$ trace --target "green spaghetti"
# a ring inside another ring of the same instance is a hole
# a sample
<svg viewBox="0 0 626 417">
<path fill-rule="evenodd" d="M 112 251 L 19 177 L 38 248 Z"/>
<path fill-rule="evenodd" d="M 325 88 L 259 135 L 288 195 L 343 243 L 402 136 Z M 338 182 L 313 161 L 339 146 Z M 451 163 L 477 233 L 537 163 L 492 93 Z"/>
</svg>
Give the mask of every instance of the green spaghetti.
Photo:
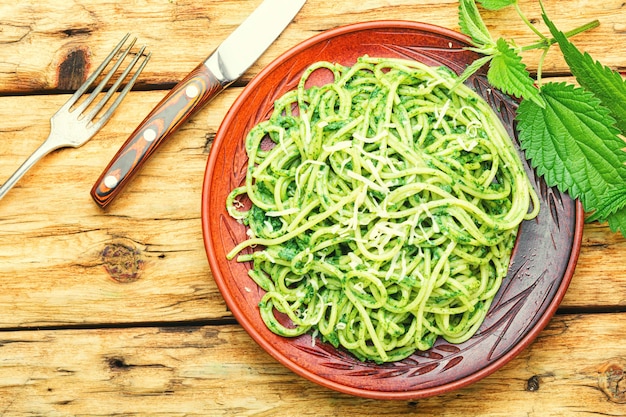
<svg viewBox="0 0 626 417">
<path fill-rule="evenodd" d="M 417 350 L 428 350 L 440 336 L 452 344 L 465 341 L 478 330 L 506 274 L 519 223 L 536 215 L 540 206 L 509 136 L 487 103 L 445 68 L 430 67 L 408 60 L 362 57 L 351 68 L 320 61 L 306 70 L 296 88 L 276 101 L 271 117 L 255 126 L 248 134 L 245 145 L 249 160 L 245 184 L 231 192 L 226 203 L 229 213 L 248 227 L 248 238 L 232 249 L 227 258 L 254 263 L 248 275 L 266 292 L 259 303 L 260 315 L 270 330 L 279 335 L 291 337 L 311 332 L 322 340 L 352 352 L 358 359 L 382 362 L 401 360 Z M 315 71 L 331 71 L 334 81 L 322 86 L 306 87 L 307 81 Z"/>
</svg>

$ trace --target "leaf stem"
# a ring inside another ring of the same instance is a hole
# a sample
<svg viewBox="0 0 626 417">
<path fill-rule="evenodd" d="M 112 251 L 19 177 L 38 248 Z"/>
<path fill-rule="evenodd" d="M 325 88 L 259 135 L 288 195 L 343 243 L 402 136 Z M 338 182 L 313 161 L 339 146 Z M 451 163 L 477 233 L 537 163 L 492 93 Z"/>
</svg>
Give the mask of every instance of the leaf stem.
<svg viewBox="0 0 626 417">
<path fill-rule="evenodd" d="M 545 41 L 547 39 L 546 36 L 541 33 L 527 18 L 521 9 L 518 2 L 516 1 L 514 5 L 515 9 L 517 13 L 526 25 L 539 37 L 543 40 Z"/>
<path fill-rule="evenodd" d="M 522 47 L 521 50 L 526 51 L 537 49 L 546 49 L 557 42 L 554 38 L 547 38 L 544 36 L 542 36 L 542 40 L 536 43 Z M 574 29 L 564 33 L 567 38 L 569 38 L 584 32 L 598 27 L 600 24 L 599 20 L 595 20 Z"/>
<path fill-rule="evenodd" d="M 542 69 L 546 56 L 548 52 L 549 48 L 545 48 L 542 53 L 540 58 L 539 61 L 537 69 L 536 82 L 537 86 L 541 91 L 542 79 Z"/>
<path fill-rule="evenodd" d="M 600 23 L 597 19 L 586 24 L 574 29 L 567 32 L 565 32 L 565 36 L 568 37 L 568 38 L 589 30 L 599 27 Z"/>
</svg>

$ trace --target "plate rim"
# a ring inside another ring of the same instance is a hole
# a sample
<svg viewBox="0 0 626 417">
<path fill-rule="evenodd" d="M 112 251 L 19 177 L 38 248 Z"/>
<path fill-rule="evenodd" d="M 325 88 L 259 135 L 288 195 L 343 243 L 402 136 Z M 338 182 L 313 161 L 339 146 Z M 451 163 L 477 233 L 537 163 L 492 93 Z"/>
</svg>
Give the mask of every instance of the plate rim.
<svg viewBox="0 0 626 417">
<path fill-rule="evenodd" d="M 301 42 L 280 55 L 258 73 L 246 86 L 230 107 L 219 127 L 207 162 L 202 190 L 201 214 L 204 245 L 214 280 L 228 307 L 239 324 L 258 345 L 280 363 L 295 373 L 324 387 L 355 396 L 373 399 L 396 400 L 405 400 L 418 399 L 445 393 L 462 388 L 488 376 L 502 367 L 530 345 L 552 319 L 560 304 L 572 279 L 581 248 L 584 220 L 584 212 L 579 200 L 575 200 L 574 229 L 569 257 L 559 288 L 543 313 L 534 326 L 502 356 L 490 362 L 485 366 L 470 374 L 440 385 L 414 390 L 392 391 L 374 391 L 353 386 L 348 386 L 321 376 L 303 367 L 294 360 L 288 357 L 258 333 L 255 326 L 237 306 L 225 285 L 225 278 L 211 253 L 212 244 L 210 223 L 205 219 L 210 208 L 208 195 L 211 187 L 211 173 L 214 169 L 217 157 L 216 149 L 223 141 L 224 136 L 222 132 L 236 116 L 235 111 L 245 100 L 247 91 L 253 91 L 258 83 L 262 82 L 266 75 L 272 72 L 285 60 L 318 43 L 347 33 L 365 30 L 403 28 L 428 32 L 438 35 L 453 38 L 465 43 L 470 43 L 470 38 L 456 31 L 429 23 L 400 20 L 373 20 L 344 25 L 324 31 Z"/>
</svg>

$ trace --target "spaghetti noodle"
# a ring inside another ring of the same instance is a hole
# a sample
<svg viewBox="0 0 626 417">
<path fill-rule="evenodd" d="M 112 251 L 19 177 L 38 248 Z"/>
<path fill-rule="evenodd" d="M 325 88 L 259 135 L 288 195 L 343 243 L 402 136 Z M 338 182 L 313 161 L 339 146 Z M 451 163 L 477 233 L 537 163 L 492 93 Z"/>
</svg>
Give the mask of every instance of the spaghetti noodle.
<svg viewBox="0 0 626 417">
<path fill-rule="evenodd" d="M 249 160 L 245 183 L 231 192 L 226 203 L 230 215 L 247 225 L 249 238 L 232 249 L 227 258 L 254 262 L 249 275 L 266 292 L 258 306 L 267 327 L 279 335 L 291 337 L 310 332 L 337 347 L 343 347 L 362 360 L 381 362 L 401 360 L 417 350 L 429 350 L 439 336 L 451 343 L 461 343 L 475 334 L 506 274 L 519 223 L 537 215 L 540 206 L 509 136 L 487 103 L 448 70 L 406 60 L 364 57 L 350 68 L 321 61 L 306 69 L 297 88 L 276 101 L 271 117 L 255 126 L 248 134 L 245 145 Z M 312 73 L 319 70 L 332 72 L 334 81 L 322 86 L 305 86 Z M 251 207 L 241 208 L 246 196 Z M 291 323 L 278 319 L 285 314 Z"/>
</svg>

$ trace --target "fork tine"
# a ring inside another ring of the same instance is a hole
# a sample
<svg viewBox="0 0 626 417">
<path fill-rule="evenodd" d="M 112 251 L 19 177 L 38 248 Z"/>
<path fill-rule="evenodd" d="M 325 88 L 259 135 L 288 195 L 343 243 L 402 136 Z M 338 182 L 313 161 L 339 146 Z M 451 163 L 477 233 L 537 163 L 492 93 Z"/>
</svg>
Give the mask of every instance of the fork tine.
<svg viewBox="0 0 626 417">
<path fill-rule="evenodd" d="M 75 104 L 76 102 L 85 92 L 102 72 L 106 68 L 113 58 L 119 51 L 130 36 L 130 33 L 127 33 L 109 55 L 105 59 L 87 79 L 79 88 L 70 98 L 64 105 L 63 107 L 68 108 Z"/>
<path fill-rule="evenodd" d="M 137 39 L 135 37 L 130 43 L 127 47 L 118 58 L 110 69 L 105 76 L 86 99 L 72 111 L 76 111 L 79 115 L 93 102 L 99 93 L 103 90 L 105 86 L 109 81 L 124 61 L 128 55 L 135 43 Z"/>
<path fill-rule="evenodd" d="M 132 87 L 150 58 L 152 54 L 144 55 L 146 46 L 143 46 L 137 53 L 134 58 L 101 100 L 98 103 L 85 117 L 90 121 L 94 119 L 97 114 L 101 111 L 126 78 L 130 72 L 136 65 L 140 58 L 144 57 L 145 58 L 138 68 L 137 70 L 108 110 L 103 114 L 95 125 L 99 127 L 100 123 L 104 124 L 110 118 L 113 112 L 128 92 Z"/>
<path fill-rule="evenodd" d="M 112 68 L 85 101 L 72 110 L 72 108 L 80 98 L 108 66 L 129 38 L 130 34 L 126 34 L 120 42 L 98 67 L 69 99 L 50 119 L 51 129 L 48 137 L 0 187 L 0 200 L 33 165 L 50 152 L 63 147 L 79 147 L 90 139 L 109 119 L 124 97 L 131 89 L 152 54 L 144 55 L 146 47 L 142 47 L 139 53 L 131 60 L 131 64 L 123 71 L 121 76 L 114 82 L 112 87 L 101 101 L 95 104 L 96 109 L 91 109 L 87 120 L 82 113 L 102 90 L 126 58 L 134 45 L 136 37 L 125 50 L 114 64 Z M 98 115 L 142 57 L 143 60 L 125 87 L 120 93 L 109 109 L 94 123 L 92 118 Z"/>
<path fill-rule="evenodd" d="M 138 68 L 133 76 L 129 81 L 113 103 L 109 108 L 94 124 L 94 128 L 98 129 L 108 121 L 116 109 L 127 94 L 131 89 L 140 75 L 146 65 L 152 54 L 153 53 L 148 53 L 148 54 Z"/>
</svg>

